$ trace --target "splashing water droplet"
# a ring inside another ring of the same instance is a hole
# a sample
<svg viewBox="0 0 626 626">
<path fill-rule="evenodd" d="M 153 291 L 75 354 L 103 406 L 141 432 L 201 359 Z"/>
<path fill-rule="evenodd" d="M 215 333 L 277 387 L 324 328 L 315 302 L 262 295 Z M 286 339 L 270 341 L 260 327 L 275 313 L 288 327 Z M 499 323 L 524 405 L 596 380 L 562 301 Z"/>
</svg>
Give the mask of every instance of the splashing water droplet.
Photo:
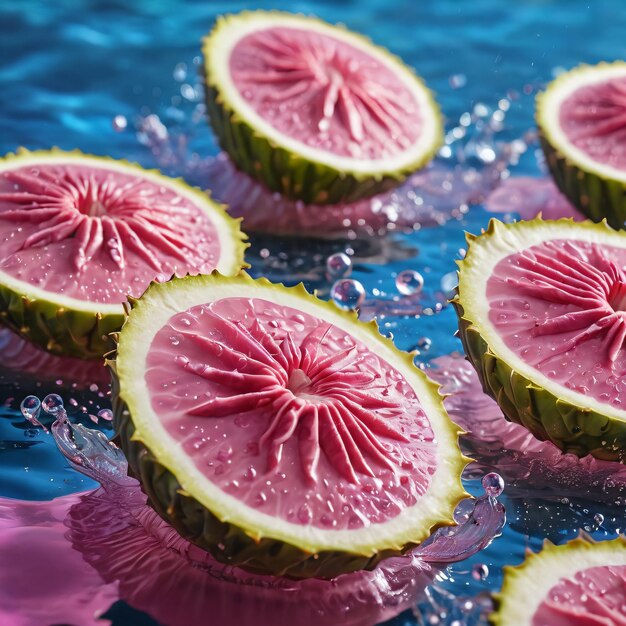
<svg viewBox="0 0 626 626">
<path fill-rule="evenodd" d="M 117 132 L 121 132 L 126 129 L 128 124 L 127 119 L 124 115 L 116 115 L 112 121 L 112 125 L 113 129 Z"/>
<path fill-rule="evenodd" d="M 360 282 L 353 279 L 342 279 L 334 283 L 331 292 L 331 297 L 335 304 L 345 310 L 350 310 L 358 308 L 363 302 L 365 298 L 365 290 L 363 286 Z"/>
<path fill-rule="evenodd" d="M 395 282 L 397 290 L 404 295 L 412 295 L 421 292 L 424 284 L 423 276 L 417 271 L 408 269 L 401 272 L 397 275 Z"/>
<path fill-rule="evenodd" d="M 596 515 L 595 513 L 594 520 L 595 524 L 599 527 L 600 526 L 604 523 L 604 517 L 601 513 L 597 513 Z"/>
<path fill-rule="evenodd" d="M 20 407 L 21 412 L 25 419 L 31 423 L 37 426 L 41 425 L 38 419 L 41 408 L 41 402 L 36 396 L 30 395 L 22 400 Z"/>
<path fill-rule="evenodd" d="M 345 253 L 341 252 L 330 255 L 327 259 L 326 264 L 327 274 L 334 279 L 344 278 L 350 275 L 352 268 L 352 261 Z"/>
<path fill-rule="evenodd" d="M 97 415 L 98 417 L 107 421 L 112 421 L 113 417 L 113 413 L 111 409 L 105 408 L 98 411 Z"/>
<path fill-rule="evenodd" d="M 476 580 L 483 580 L 487 578 L 489 574 L 489 569 L 487 565 L 481 563 L 477 563 L 472 569 L 472 577 Z"/>
<path fill-rule="evenodd" d="M 44 399 L 41 404 L 43 410 L 51 415 L 55 416 L 61 412 L 64 408 L 64 404 L 62 398 L 57 394 L 48 394 Z"/>
<path fill-rule="evenodd" d="M 492 497 L 496 497 L 500 496 L 504 489 L 504 481 L 498 473 L 492 472 L 485 475 L 482 480 L 482 485 L 485 492 L 488 496 Z"/>
</svg>

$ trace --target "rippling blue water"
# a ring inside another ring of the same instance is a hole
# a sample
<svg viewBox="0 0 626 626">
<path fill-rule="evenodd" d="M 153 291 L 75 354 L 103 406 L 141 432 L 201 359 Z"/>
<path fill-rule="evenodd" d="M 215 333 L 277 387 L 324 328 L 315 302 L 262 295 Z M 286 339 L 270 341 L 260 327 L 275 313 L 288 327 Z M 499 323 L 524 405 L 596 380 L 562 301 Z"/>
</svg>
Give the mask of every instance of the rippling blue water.
<svg viewBox="0 0 626 626">
<path fill-rule="evenodd" d="M 510 90 L 531 92 L 561 70 L 581 63 L 626 58 L 626 5 L 623 0 L 509 0 L 439 0 L 430 2 L 375 0 L 308 2 L 186 2 L 171 0 L 95 1 L 91 2 L 19 0 L 0 0 L 0 154 L 22 146 L 45 149 L 53 145 L 135 160 L 147 166 L 156 165 L 152 153 L 137 139 L 133 123 L 142 116 L 156 112 L 166 124 L 177 125 L 197 104 L 183 97 L 194 82 L 200 41 L 219 13 L 251 8 L 274 8 L 312 13 L 332 22 L 341 22 L 391 49 L 415 67 L 437 93 L 450 127 L 477 103 L 492 106 Z M 0 409 L 0 495 L 30 499 L 45 499 L 86 488 L 90 483 L 66 467 L 47 436 L 29 431 L 15 409 Z M 540 498 L 507 499 L 511 525 L 487 553 L 453 569 L 456 581 L 448 584 L 455 593 L 471 593 L 500 586 L 500 566 L 520 561 L 525 545 L 537 546 L 543 534 L 558 538 L 572 535 L 580 520 L 569 508 L 553 503 L 546 509 Z M 356 267 L 354 275 L 368 288 L 393 290 L 392 272 L 411 267 L 423 272 L 429 288 L 454 267 L 454 253 L 464 245 L 463 229 L 475 232 L 488 221 L 484 210 L 473 206 L 465 219 L 396 239 L 414 252 L 385 266 L 365 263 Z M 430 358 L 461 348 L 454 336 L 455 316 L 449 308 L 439 314 L 415 319 L 389 319 L 386 330 L 393 331 L 399 347 L 412 347 L 420 336 L 431 337 Z M 522 97 L 513 101 L 501 139 L 513 140 L 533 126 L 532 97 Z M 193 149 L 203 156 L 217 152 L 209 127 L 202 123 L 184 128 Z M 139 625 L 144 618 L 120 605 L 110 615 L 117 626 Z M 530 149 L 513 173 L 539 175 L 536 154 Z M 488 563 L 492 573 L 480 584 L 466 574 L 477 559 Z M 111 120 L 118 114 L 129 118 L 128 130 L 115 132 Z M 26 392 L 3 383 L 4 398 Z M 181 62 L 187 67 L 188 78 L 172 75 Z M 412 616 L 402 616 L 395 624 L 415 623 Z M 625 513 L 612 511 L 617 527 Z M 253 269 L 262 273 L 267 267 L 258 262 Z M 252 251 L 267 243 L 258 239 Z"/>
</svg>

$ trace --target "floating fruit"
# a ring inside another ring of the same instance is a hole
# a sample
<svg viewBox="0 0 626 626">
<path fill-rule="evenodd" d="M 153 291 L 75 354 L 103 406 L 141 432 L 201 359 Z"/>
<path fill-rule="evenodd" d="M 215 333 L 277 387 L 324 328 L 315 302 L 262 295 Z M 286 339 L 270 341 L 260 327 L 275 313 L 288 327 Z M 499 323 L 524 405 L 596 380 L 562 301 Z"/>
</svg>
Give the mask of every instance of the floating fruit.
<svg viewBox="0 0 626 626">
<path fill-rule="evenodd" d="M 548 165 L 559 188 L 582 212 L 595 221 L 606 219 L 613 228 L 624 228 L 626 220 L 626 62 L 618 61 L 613 63 L 601 63 L 595 66 L 583 65 L 561 75 L 549 85 L 546 91 L 538 96 L 536 115 L 541 141 Z"/>
<path fill-rule="evenodd" d="M 423 82 L 399 59 L 361 36 L 312 18 L 277 12 L 255 11 L 221 17 L 203 45 L 208 110 L 211 122 L 222 147 L 243 171 L 263 182 L 272 190 L 308 203 L 325 204 L 356 200 L 389 189 L 429 161 L 442 141 L 441 112 Z"/>
<path fill-rule="evenodd" d="M 536 220 L 507 224 L 492 220 L 486 233 L 478 237 L 468 236 L 469 247 L 465 259 L 460 262 L 458 294 L 453 302 L 458 312 L 460 334 L 466 353 L 476 369 L 485 391 L 495 399 L 508 419 L 523 425 L 541 440 L 549 439 L 562 450 L 583 456 L 588 453 L 605 460 L 626 460 L 626 348 L 626 235 L 607 226 L 590 222 L 575 223 L 568 219 L 550 221 Z"/>
<path fill-rule="evenodd" d="M 412 355 L 400 352 L 370 324 L 359 323 L 355 315 L 309 295 L 302 286 L 289 288 L 241 275 L 228 278 L 216 273 L 153 284 L 135 304 L 120 334 L 116 359 L 112 361 L 114 409 L 123 449 L 156 510 L 183 535 L 222 561 L 258 572 L 300 577 L 332 577 L 344 572 L 374 567 L 380 560 L 424 541 L 437 526 L 452 524 L 452 511 L 464 493 L 459 479 L 465 460 L 458 448 L 458 430 L 446 414 L 436 387 L 413 363 Z"/>
<path fill-rule="evenodd" d="M 225 273 L 236 273 L 242 266 L 244 245 L 238 222 L 228 217 L 221 207 L 204 194 L 182 182 L 126 162 L 57 150 L 34 152 L 22 150 L 16 155 L 9 155 L 0 161 L 0 314 L 2 321 L 24 337 L 54 353 L 87 358 L 101 357 L 109 347 L 107 334 L 120 329 L 123 321 L 123 303 L 129 295 L 139 296 L 152 280 L 166 280 L 174 274 L 209 272 L 216 268 Z"/>
<path fill-rule="evenodd" d="M 505 567 L 505 576 L 501 592 L 496 596 L 497 610 L 489 619 L 493 624 L 499 626 L 567 626 L 576 624 L 618 626 L 625 624 L 624 609 L 626 602 L 626 539 L 621 536 L 614 540 L 597 542 L 584 538 L 578 538 L 564 545 L 556 546 L 546 541 L 541 552 L 528 555 L 523 564 L 517 567 Z"/>
</svg>

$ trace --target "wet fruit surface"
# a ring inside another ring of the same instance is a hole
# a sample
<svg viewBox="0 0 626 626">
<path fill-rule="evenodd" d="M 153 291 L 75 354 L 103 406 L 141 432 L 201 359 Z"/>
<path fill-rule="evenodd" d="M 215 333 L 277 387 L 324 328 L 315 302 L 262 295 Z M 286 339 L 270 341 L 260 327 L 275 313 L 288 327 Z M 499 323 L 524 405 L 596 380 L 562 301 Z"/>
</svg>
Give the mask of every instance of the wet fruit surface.
<svg viewBox="0 0 626 626">
<path fill-rule="evenodd" d="M 399 372 L 362 343 L 339 328 L 309 314 L 261 299 L 225 298 L 208 305 L 200 305 L 172 317 L 153 339 L 147 362 L 146 382 L 152 394 L 152 405 L 167 430 L 208 478 L 223 490 L 266 513 L 294 522 L 335 529 L 364 527 L 387 520 L 421 499 L 437 466 L 437 446 L 428 419 L 411 387 Z"/>
<path fill-rule="evenodd" d="M 626 260 L 626 250 L 608 245 L 599 245 L 583 241 L 555 239 L 506 257 L 497 264 L 488 282 L 489 318 L 508 347 L 525 362 L 531 364 L 549 378 L 571 389 L 622 409 L 626 390 L 623 380 L 626 369 L 626 276 L 622 268 Z"/>
<path fill-rule="evenodd" d="M 560 124 L 568 139 L 577 147 L 598 162 L 622 170 L 626 170 L 626 69 L 624 69 L 624 76 L 603 81 L 581 87 L 564 100 L 560 110 Z"/>
<path fill-rule="evenodd" d="M 376 159 L 395 154 L 409 147 L 420 136 L 422 121 L 418 103 L 406 84 L 388 66 L 383 59 L 374 57 L 360 47 L 324 33 L 296 28 L 275 27 L 260 30 L 243 38 L 233 49 L 230 59 L 230 67 L 235 85 L 249 105 L 265 120 L 280 131 L 309 146 L 344 156 L 368 159 Z"/>
<path fill-rule="evenodd" d="M 33 286 L 62 295 L 98 303 L 122 303 L 128 294 L 139 296 L 153 279 L 164 280 L 174 274 L 208 272 L 215 268 L 219 260 L 220 243 L 215 225 L 207 214 L 189 197 L 179 192 L 164 179 L 141 175 L 141 171 L 104 164 L 78 163 L 60 158 L 55 162 L 37 161 L 0 172 L 0 270 Z"/>
</svg>

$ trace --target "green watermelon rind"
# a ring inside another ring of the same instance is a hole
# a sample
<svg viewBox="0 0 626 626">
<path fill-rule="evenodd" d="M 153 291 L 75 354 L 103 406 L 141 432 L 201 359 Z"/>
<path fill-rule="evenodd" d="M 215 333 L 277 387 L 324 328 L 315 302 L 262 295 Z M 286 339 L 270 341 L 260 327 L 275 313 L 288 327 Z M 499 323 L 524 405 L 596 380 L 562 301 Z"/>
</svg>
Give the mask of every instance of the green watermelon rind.
<svg viewBox="0 0 626 626">
<path fill-rule="evenodd" d="M 443 406 L 438 386 L 413 366 L 413 355 L 395 350 L 400 360 L 410 364 L 420 377 L 445 420 L 441 422 L 440 440 L 454 443 L 454 448 L 447 449 L 445 459 L 446 475 L 458 477 L 446 481 L 445 489 L 440 489 L 442 497 L 423 528 L 411 528 L 411 541 L 403 535 L 385 547 L 361 546 L 353 550 L 330 548 L 304 541 L 300 542 L 279 532 L 264 532 L 260 521 L 236 520 L 233 512 L 220 510 L 219 501 L 201 503 L 202 495 L 193 495 L 193 482 L 186 488 L 174 461 L 161 453 L 154 454 L 150 449 L 155 434 L 144 428 L 140 432 L 132 418 L 136 410 L 136 397 L 126 391 L 118 360 L 128 328 L 126 323 L 121 332 L 117 352 L 111 354 L 107 362 L 112 372 L 112 401 L 115 427 L 132 470 L 139 479 L 154 509 L 185 537 L 214 556 L 218 561 L 256 572 L 290 577 L 297 579 L 315 577 L 330 579 L 347 572 L 373 568 L 383 559 L 401 554 L 425 540 L 439 527 L 453 524 L 453 511 L 460 500 L 468 496 L 461 484 L 460 476 L 469 459 L 461 454 L 457 439 L 462 432 L 449 418 Z M 242 293 L 247 285 L 257 284 L 279 289 L 305 301 L 313 299 L 318 305 L 329 308 L 336 315 L 357 323 L 356 314 L 340 310 L 330 303 L 323 303 L 307 292 L 301 284 L 296 287 L 275 286 L 265 279 L 253 279 L 243 272 L 238 277 L 225 277 L 216 272 L 210 275 L 173 279 L 167 283 L 153 284 L 141 299 L 132 301 L 133 308 L 141 308 L 145 303 L 145 298 L 162 291 L 168 298 L 167 291 L 186 280 L 186 285 L 199 285 L 209 293 L 212 285 L 234 280 Z M 375 323 L 361 324 L 376 340 L 393 347 L 392 341 L 380 335 Z"/>
<path fill-rule="evenodd" d="M 601 63 L 595 66 L 583 65 L 561 75 L 549 84 L 546 90 L 538 95 L 536 101 L 536 121 L 538 126 L 540 143 L 550 172 L 557 186 L 573 205 L 596 223 L 605 218 L 614 229 L 626 229 L 626 171 L 621 180 L 608 175 L 599 168 L 590 167 L 568 151 L 557 139 L 551 124 L 547 119 L 547 113 L 551 107 L 550 99 L 566 81 L 570 80 L 572 76 L 590 74 L 596 69 L 602 70 L 617 67 L 626 67 L 626 61 L 618 61 L 611 63 Z"/>
<path fill-rule="evenodd" d="M 405 65 L 402 60 L 363 36 L 351 32 L 340 26 L 331 26 L 316 18 L 276 11 L 245 11 L 238 14 L 219 17 L 213 30 L 203 39 L 204 77 L 207 110 L 210 122 L 221 147 L 240 169 L 272 190 L 290 198 L 317 205 L 352 202 L 384 192 L 397 186 L 411 173 L 425 166 L 436 153 L 443 141 L 443 123 L 441 113 L 432 93 L 412 69 Z M 287 19 L 304 28 L 311 24 L 320 24 L 344 34 L 349 33 L 350 37 L 365 44 L 411 78 L 424 95 L 430 115 L 429 122 L 434 125 L 433 140 L 417 157 L 395 170 L 378 166 L 367 173 L 331 165 L 332 155 L 323 160 L 309 158 L 281 145 L 265 135 L 236 108 L 218 79 L 214 65 L 223 55 L 216 43 L 221 32 L 237 22 L 247 22 L 261 18 L 266 19 L 272 16 L 282 20 Z"/>
<path fill-rule="evenodd" d="M 614 539 L 597 542 L 582 532 L 579 537 L 559 546 L 545 540 L 541 551 L 537 553 L 528 552 L 524 561 L 518 566 L 504 566 L 504 580 L 500 592 L 492 594 L 494 609 L 489 618 L 489 623 L 493 626 L 532 626 L 532 619 L 537 609 L 550 590 L 563 577 L 573 576 L 576 572 L 589 567 L 608 565 L 626 565 L 626 536 L 621 535 Z"/>
<path fill-rule="evenodd" d="M 12 277 L 0 271 L 0 321 L 26 339 L 54 354 L 89 359 L 100 359 L 115 346 L 109 334 L 120 330 L 124 320 L 124 308 L 122 304 L 100 304 L 58 295 L 51 291 L 33 287 L 28 283 Z M 49 150 L 31 151 L 21 148 L 14 154 L 8 154 L 0 159 L 0 172 L 27 164 L 75 162 L 115 167 L 132 174 L 147 175 L 172 187 L 181 189 L 197 198 L 199 207 L 210 211 L 209 215 L 220 220 L 224 234 L 232 248 L 231 259 L 223 269 L 224 273 L 236 273 L 245 266 L 244 255 L 247 246 L 245 234 L 240 230 L 240 219 L 232 219 L 226 212 L 224 206 L 215 202 L 204 192 L 188 185 L 182 180 L 167 177 L 156 170 L 149 170 L 128 161 L 84 154 L 80 150 L 64 151 L 54 148 Z"/>
<path fill-rule="evenodd" d="M 451 301 L 457 313 L 459 325 L 459 334 L 466 356 L 476 370 L 484 392 L 495 400 L 508 420 L 522 425 L 538 439 L 551 441 L 563 452 L 572 453 L 579 457 L 589 454 L 599 459 L 625 462 L 626 458 L 626 421 L 615 416 L 611 416 L 587 406 L 561 398 L 520 372 L 490 346 L 481 327 L 481 321 L 470 316 L 464 303 L 464 269 L 474 263 L 471 247 L 479 245 L 481 238 L 502 236 L 504 230 L 534 223 L 555 224 L 572 227 L 575 233 L 577 227 L 590 228 L 616 234 L 605 222 L 598 224 L 590 222 L 578 224 L 567 218 L 553 222 L 536 219 L 531 222 L 504 225 L 496 220 L 491 220 L 487 231 L 478 237 L 467 234 L 468 251 L 464 260 L 459 262 L 459 284 L 456 295 Z"/>
</svg>

